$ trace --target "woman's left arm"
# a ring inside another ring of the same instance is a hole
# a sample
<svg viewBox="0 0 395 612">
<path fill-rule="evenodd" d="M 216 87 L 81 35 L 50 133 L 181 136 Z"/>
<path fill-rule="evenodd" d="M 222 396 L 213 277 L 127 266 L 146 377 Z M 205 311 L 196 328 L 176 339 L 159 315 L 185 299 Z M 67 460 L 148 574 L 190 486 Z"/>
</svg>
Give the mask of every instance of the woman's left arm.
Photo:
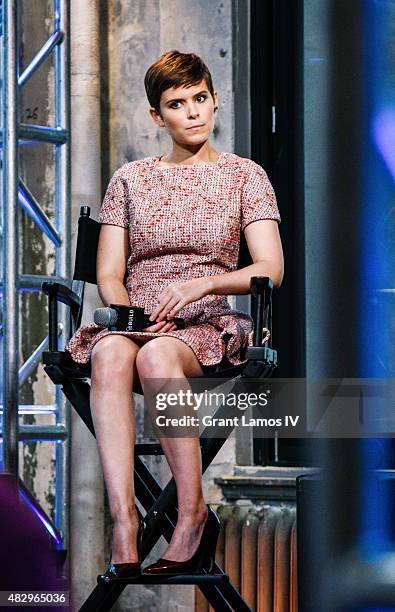
<svg viewBox="0 0 395 612">
<path fill-rule="evenodd" d="M 283 278 L 284 270 L 284 263 L 282 247 L 277 221 L 272 219 L 265 219 L 256 221 L 251 223 L 245 228 L 244 233 L 249 251 L 252 259 L 254 263 L 241 269 L 228 273 L 207 277 L 208 284 L 210 285 L 208 293 L 220 295 L 226 295 L 247 294 L 250 290 L 250 279 L 254 276 L 265 276 L 270 277 L 276 287 L 280 287 Z"/>
<path fill-rule="evenodd" d="M 204 277 L 199 277 L 183 283 L 173 283 L 164 290 L 159 297 L 159 303 L 157 307 L 152 313 L 150 319 L 160 321 L 166 317 L 171 318 L 176 316 L 183 306 L 210 294 L 221 295 L 248 294 L 250 290 L 250 280 L 252 276 L 267 276 L 271 278 L 275 286 L 280 287 L 282 280 L 284 267 L 282 246 L 277 221 L 272 219 L 265 219 L 249 223 L 245 228 L 244 233 L 251 257 L 254 263 L 241 269 L 232 272 Z"/>
</svg>

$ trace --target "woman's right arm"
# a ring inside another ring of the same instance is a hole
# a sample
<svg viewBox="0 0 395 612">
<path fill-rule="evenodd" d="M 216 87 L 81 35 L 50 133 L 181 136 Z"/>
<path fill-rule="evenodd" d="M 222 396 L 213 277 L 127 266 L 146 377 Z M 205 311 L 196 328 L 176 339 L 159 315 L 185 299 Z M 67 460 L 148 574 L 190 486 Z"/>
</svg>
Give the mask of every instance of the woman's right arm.
<svg viewBox="0 0 395 612">
<path fill-rule="evenodd" d="M 130 303 L 127 291 L 124 285 L 126 266 L 129 253 L 129 242 L 128 229 L 119 226 L 102 224 L 101 228 L 98 248 L 96 269 L 97 273 L 97 282 L 99 294 L 105 306 L 109 306 L 110 303 L 125 305 L 129 305 Z"/>
<path fill-rule="evenodd" d="M 129 306 L 130 302 L 128 294 L 124 284 L 127 260 L 129 255 L 129 240 L 128 229 L 123 227 L 107 224 L 102 224 L 100 233 L 97 256 L 96 274 L 99 294 L 105 306 L 109 306 L 111 303 Z M 146 327 L 141 331 L 162 332 L 173 331 L 177 329 L 176 325 L 172 320 L 168 321 L 164 320 Z"/>
</svg>

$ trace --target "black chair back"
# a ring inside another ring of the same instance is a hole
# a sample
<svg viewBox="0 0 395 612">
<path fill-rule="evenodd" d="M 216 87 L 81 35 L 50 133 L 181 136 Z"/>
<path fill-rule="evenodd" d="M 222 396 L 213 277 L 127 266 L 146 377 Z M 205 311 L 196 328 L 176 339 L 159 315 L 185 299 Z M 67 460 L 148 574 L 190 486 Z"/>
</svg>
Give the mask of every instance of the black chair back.
<svg viewBox="0 0 395 612">
<path fill-rule="evenodd" d="M 73 280 L 77 280 L 97 284 L 96 273 L 96 262 L 98 246 L 101 224 L 90 217 L 90 206 L 82 206 L 80 212 L 80 217 L 78 223 L 78 231 L 75 264 Z"/>
</svg>

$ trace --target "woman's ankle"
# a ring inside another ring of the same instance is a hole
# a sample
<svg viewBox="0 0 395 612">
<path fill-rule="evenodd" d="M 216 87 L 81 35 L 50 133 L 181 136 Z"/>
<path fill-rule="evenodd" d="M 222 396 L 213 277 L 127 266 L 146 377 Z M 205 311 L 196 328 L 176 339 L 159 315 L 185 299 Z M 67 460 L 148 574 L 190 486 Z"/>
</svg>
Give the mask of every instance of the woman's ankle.
<svg viewBox="0 0 395 612">
<path fill-rule="evenodd" d="M 181 523 L 188 523 L 197 524 L 201 523 L 205 521 L 208 515 L 208 511 L 207 507 L 205 503 L 203 503 L 196 507 L 190 508 L 179 508 L 178 519 Z"/>
<path fill-rule="evenodd" d="M 137 510 L 135 506 L 128 508 L 122 508 L 115 510 L 111 513 L 113 523 L 121 524 L 138 523 L 139 521 L 139 516 Z"/>
</svg>

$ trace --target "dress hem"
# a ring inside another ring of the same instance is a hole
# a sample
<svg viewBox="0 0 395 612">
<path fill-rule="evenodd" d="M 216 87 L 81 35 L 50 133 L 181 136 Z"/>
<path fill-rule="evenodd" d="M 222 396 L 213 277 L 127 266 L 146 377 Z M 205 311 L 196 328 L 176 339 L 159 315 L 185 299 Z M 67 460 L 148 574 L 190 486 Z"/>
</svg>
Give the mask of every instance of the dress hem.
<svg viewBox="0 0 395 612">
<path fill-rule="evenodd" d="M 193 352 L 200 366 L 208 368 L 219 366 L 225 358 L 232 365 L 238 365 L 244 362 L 245 360 L 238 360 L 234 361 L 234 356 L 230 357 L 227 353 L 226 349 L 227 347 L 223 335 L 233 335 L 225 331 L 218 338 L 218 356 L 215 356 L 215 361 L 205 362 L 204 357 L 200 357 L 193 346 L 174 332 L 159 333 L 155 332 L 135 332 L 113 331 L 105 330 L 107 331 L 100 336 L 100 332 L 94 336 L 89 344 L 87 359 L 79 360 L 72 354 L 76 351 L 69 350 L 67 346 L 66 349 L 75 363 L 82 365 L 89 363 L 94 346 L 103 338 L 112 335 L 120 335 L 131 339 L 135 338 L 137 341 L 140 337 L 153 339 L 159 337 L 172 337 L 181 341 L 189 347 Z"/>
</svg>

